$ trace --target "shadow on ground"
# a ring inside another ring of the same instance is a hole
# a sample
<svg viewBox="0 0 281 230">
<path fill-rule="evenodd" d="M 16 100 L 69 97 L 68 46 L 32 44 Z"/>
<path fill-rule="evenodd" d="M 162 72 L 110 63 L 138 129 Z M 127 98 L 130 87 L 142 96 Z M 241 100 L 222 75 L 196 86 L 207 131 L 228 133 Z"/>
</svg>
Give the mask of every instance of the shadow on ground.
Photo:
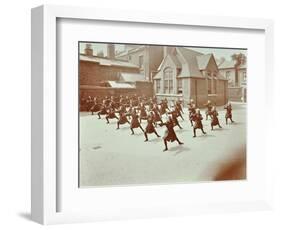
<svg viewBox="0 0 281 230">
<path fill-rule="evenodd" d="M 185 145 L 177 145 L 179 146 L 174 146 L 170 148 L 169 148 L 168 152 L 170 151 L 175 152 L 174 155 L 175 156 L 186 151 L 187 151 L 191 150 L 189 148 L 184 146 Z"/>
<path fill-rule="evenodd" d="M 31 215 L 32 214 L 28 213 L 20 212 L 22 213 L 18 213 L 18 216 L 24 219 L 31 221 Z"/>
</svg>

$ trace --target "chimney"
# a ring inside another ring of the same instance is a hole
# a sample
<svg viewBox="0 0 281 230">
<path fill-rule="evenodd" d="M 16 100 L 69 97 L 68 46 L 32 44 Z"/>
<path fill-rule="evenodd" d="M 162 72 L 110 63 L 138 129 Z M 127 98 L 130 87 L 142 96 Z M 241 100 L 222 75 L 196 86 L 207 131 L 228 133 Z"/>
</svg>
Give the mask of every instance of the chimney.
<svg viewBox="0 0 281 230">
<path fill-rule="evenodd" d="M 90 44 L 86 44 L 86 48 L 84 50 L 85 55 L 88 56 L 93 56 L 93 52 L 92 45 Z"/>
<path fill-rule="evenodd" d="M 108 44 L 107 47 L 107 58 L 112 59 L 116 58 L 115 57 L 115 45 L 113 44 Z"/>
</svg>

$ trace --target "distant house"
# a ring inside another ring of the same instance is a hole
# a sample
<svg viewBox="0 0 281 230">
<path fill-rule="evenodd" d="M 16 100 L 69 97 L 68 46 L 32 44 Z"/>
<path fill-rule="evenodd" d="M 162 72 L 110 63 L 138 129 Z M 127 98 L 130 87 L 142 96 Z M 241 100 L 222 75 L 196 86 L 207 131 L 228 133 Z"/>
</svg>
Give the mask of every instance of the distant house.
<svg viewBox="0 0 281 230">
<path fill-rule="evenodd" d="M 125 45 L 125 49 L 121 52 L 116 54 L 116 58 L 127 61 L 139 67 L 140 73 L 143 74 L 146 80 L 152 81 L 152 73 L 155 72 L 163 59 L 163 47 L 161 46 L 145 45 L 131 45 L 127 44 L 129 45 Z"/>
<path fill-rule="evenodd" d="M 194 100 L 196 104 L 200 107 L 209 100 L 210 100 L 217 105 L 222 105 L 226 103 L 228 99 L 228 92 L 227 81 L 224 76 L 220 75 L 216 61 L 213 54 L 205 54 L 189 49 L 182 47 L 164 47 L 164 58 L 158 68 L 153 78 L 155 95 L 160 99 L 166 98 L 171 101 L 177 100 L 179 98 L 185 101 Z"/>
<path fill-rule="evenodd" d="M 247 68 L 246 64 L 242 64 L 240 65 L 235 68 L 235 66 L 236 62 L 233 60 L 229 61 L 225 60 L 223 62 L 219 64 L 219 70 L 220 74 L 224 76 L 228 81 L 229 93 L 229 99 L 235 101 L 242 101 L 246 102 L 247 88 Z M 234 72 L 236 72 L 236 68 L 237 68 L 237 74 Z"/>
<path fill-rule="evenodd" d="M 228 61 L 226 60 L 221 63 L 220 63 L 218 67 L 219 67 L 220 74 L 224 76 L 228 81 L 228 85 L 231 87 L 239 87 L 246 86 L 247 75 L 247 71 L 246 64 L 240 65 L 238 68 L 238 74 L 236 78 L 235 75 L 235 62 L 234 60 Z"/>
</svg>

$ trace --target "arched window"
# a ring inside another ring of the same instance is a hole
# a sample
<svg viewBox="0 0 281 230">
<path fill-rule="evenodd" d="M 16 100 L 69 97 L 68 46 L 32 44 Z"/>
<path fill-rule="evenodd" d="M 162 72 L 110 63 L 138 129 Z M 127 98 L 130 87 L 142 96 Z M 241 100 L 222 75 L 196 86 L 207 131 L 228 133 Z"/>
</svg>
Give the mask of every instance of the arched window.
<svg viewBox="0 0 281 230">
<path fill-rule="evenodd" d="M 177 94 L 182 94 L 183 90 L 182 84 L 182 80 L 183 79 L 179 78 L 177 80 Z"/>
<path fill-rule="evenodd" d="M 170 94 L 173 93 L 173 72 L 172 68 L 168 67 L 169 68 L 164 69 L 164 93 Z"/>
</svg>

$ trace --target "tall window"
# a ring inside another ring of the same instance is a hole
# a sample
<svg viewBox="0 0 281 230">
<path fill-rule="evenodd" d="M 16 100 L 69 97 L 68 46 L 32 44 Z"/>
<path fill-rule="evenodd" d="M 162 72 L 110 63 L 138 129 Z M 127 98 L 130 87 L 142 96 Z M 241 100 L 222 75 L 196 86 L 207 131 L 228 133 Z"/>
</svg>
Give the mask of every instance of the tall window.
<svg viewBox="0 0 281 230">
<path fill-rule="evenodd" d="M 229 80 L 230 78 L 230 71 L 226 71 L 225 76 L 226 74 L 226 79 Z"/>
<path fill-rule="evenodd" d="M 144 61 L 144 57 L 143 56 L 139 56 L 139 67 L 142 68 L 143 66 Z"/>
<path fill-rule="evenodd" d="M 183 92 L 182 87 L 182 79 L 180 78 L 178 79 L 177 80 L 177 92 L 178 94 L 182 94 L 182 90 Z"/>
<path fill-rule="evenodd" d="M 160 91 L 160 80 L 155 80 L 156 88 L 156 93 L 159 93 Z"/>
<path fill-rule="evenodd" d="M 215 79 L 213 80 L 214 86 L 214 94 L 217 94 L 217 80 Z"/>
<path fill-rule="evenodd" d="M 247 74 L 246 76 L 246 71 L 243 71 L 243 81 L 246 82 Z"/>
<path fill-rule="evenodd" d="M 172 68 L 169 67 L 164 70 L 164 93 L 170 94 L 173 93 L 173 72 Z"/>
<path fill-rule="evenodd" d="M 208 79 L 208 94 L 211 94 L 212 93 L 211 84 L 211 79 Z"/>
</svg>

